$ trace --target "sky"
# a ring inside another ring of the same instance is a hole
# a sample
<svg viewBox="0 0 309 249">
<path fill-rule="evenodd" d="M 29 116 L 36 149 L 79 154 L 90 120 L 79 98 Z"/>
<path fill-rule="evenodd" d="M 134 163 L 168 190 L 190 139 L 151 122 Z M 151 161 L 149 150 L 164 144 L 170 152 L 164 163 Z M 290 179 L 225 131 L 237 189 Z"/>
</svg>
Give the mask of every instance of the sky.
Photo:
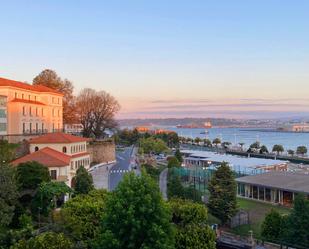
<svg viewBox="0 0 309 249">
<path fill-rule="evenodd" d="M 309 116 L 309 0 L 303 0 L 218 0 L 184 1 L 180 0 L 108 1 L 53 0 L 47 1 L 11 1 L 0 0 L 0 77 L 29 82 L 41 71 L 46 68 L 55 70 L 59 76 L 70 79 L 74 84 L 76 95 L 83 88 L 88 87 L 107 91 L 117 98 L 122 108 L 117 118 L 214 117 L 243 118 L 264 118 Z"/>
</svg>

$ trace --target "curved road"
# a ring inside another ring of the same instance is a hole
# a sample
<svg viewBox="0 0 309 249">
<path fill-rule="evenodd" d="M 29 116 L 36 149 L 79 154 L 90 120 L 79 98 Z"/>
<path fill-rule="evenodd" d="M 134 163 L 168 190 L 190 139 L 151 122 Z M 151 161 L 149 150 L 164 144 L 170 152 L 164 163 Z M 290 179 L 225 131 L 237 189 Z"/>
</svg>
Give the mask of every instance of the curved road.
<svg viewBox="0 0 309 249">
<path fill-rule="evenodd" d="M 114 190 L 122 179 L 124 174 L 130 172 L 136 165 L 135 160 L 136 148 L 132 146 L 124 149 L 124 151 L 116 152 L 116 162 L 114 166 L 110 169 L 109 174 L 109 184 L 108 188 L 110 191 Z"/>
</svg>

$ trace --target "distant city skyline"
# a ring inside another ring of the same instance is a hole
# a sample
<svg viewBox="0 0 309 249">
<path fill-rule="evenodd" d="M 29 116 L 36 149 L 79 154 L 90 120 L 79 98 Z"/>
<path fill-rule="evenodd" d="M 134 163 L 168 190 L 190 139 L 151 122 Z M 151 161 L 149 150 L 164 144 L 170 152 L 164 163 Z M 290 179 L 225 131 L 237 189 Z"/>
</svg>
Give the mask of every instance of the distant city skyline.
<svg viewBox="0 0 309 249">
<path fill-rule="evenodd" d="M 49 2 L 33 1 L 29 2 L 12 0 L 1 2 L 0 27 L 1 31 L 0 52 L 0 77 L 29 82 L 41 71 L 46 68 L 54 69 L 59 76 L 70 79 L 74 84 L 76 93 L 85 86 L 109 92 L 119 100 L 122 108 L 116 118 L 217 117 L 240 118 L 271 118 L 301 116 L 309 116 L 309 15 L 309 1 L 304 1 L 228 1 L 111 1 L 55 1 Z"/>
</svg>

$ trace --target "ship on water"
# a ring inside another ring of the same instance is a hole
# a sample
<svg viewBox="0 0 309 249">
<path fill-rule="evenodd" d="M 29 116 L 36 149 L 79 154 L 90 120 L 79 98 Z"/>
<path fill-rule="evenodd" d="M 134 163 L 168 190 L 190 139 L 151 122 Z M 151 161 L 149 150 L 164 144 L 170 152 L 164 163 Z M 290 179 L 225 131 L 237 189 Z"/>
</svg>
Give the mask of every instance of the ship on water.
<svg viewBox="0 0 309 249">
<path fill-rule="evenodd" d="M 206 122 L 202 125 L 194 124 L 195 123 L 184 125 L 178 125 L 175 127 L 179 128 L 192 129 L 208 129 L 212 128 L 212 126 L 211 122 Z"/>
</svg>

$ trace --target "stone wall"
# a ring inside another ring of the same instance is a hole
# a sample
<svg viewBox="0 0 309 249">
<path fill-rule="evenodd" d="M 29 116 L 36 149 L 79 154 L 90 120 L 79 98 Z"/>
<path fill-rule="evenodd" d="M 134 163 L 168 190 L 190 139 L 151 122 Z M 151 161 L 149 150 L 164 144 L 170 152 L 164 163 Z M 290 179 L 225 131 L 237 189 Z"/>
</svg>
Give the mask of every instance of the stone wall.
<svg viewBox="0 0 309 249">
<path fill-rule="evenodd" d="M 115 146 L 114 142 L 108 141 L 97 141 L 99 142 L 93 141 L 95 142 L 90 142 L 87 147 L 87 149 L 90 154 L 90 159 L 93 165 L 94 164 L 105 163 L 114 161 L 116 160 L 115 153 Z"/>
</svg>

